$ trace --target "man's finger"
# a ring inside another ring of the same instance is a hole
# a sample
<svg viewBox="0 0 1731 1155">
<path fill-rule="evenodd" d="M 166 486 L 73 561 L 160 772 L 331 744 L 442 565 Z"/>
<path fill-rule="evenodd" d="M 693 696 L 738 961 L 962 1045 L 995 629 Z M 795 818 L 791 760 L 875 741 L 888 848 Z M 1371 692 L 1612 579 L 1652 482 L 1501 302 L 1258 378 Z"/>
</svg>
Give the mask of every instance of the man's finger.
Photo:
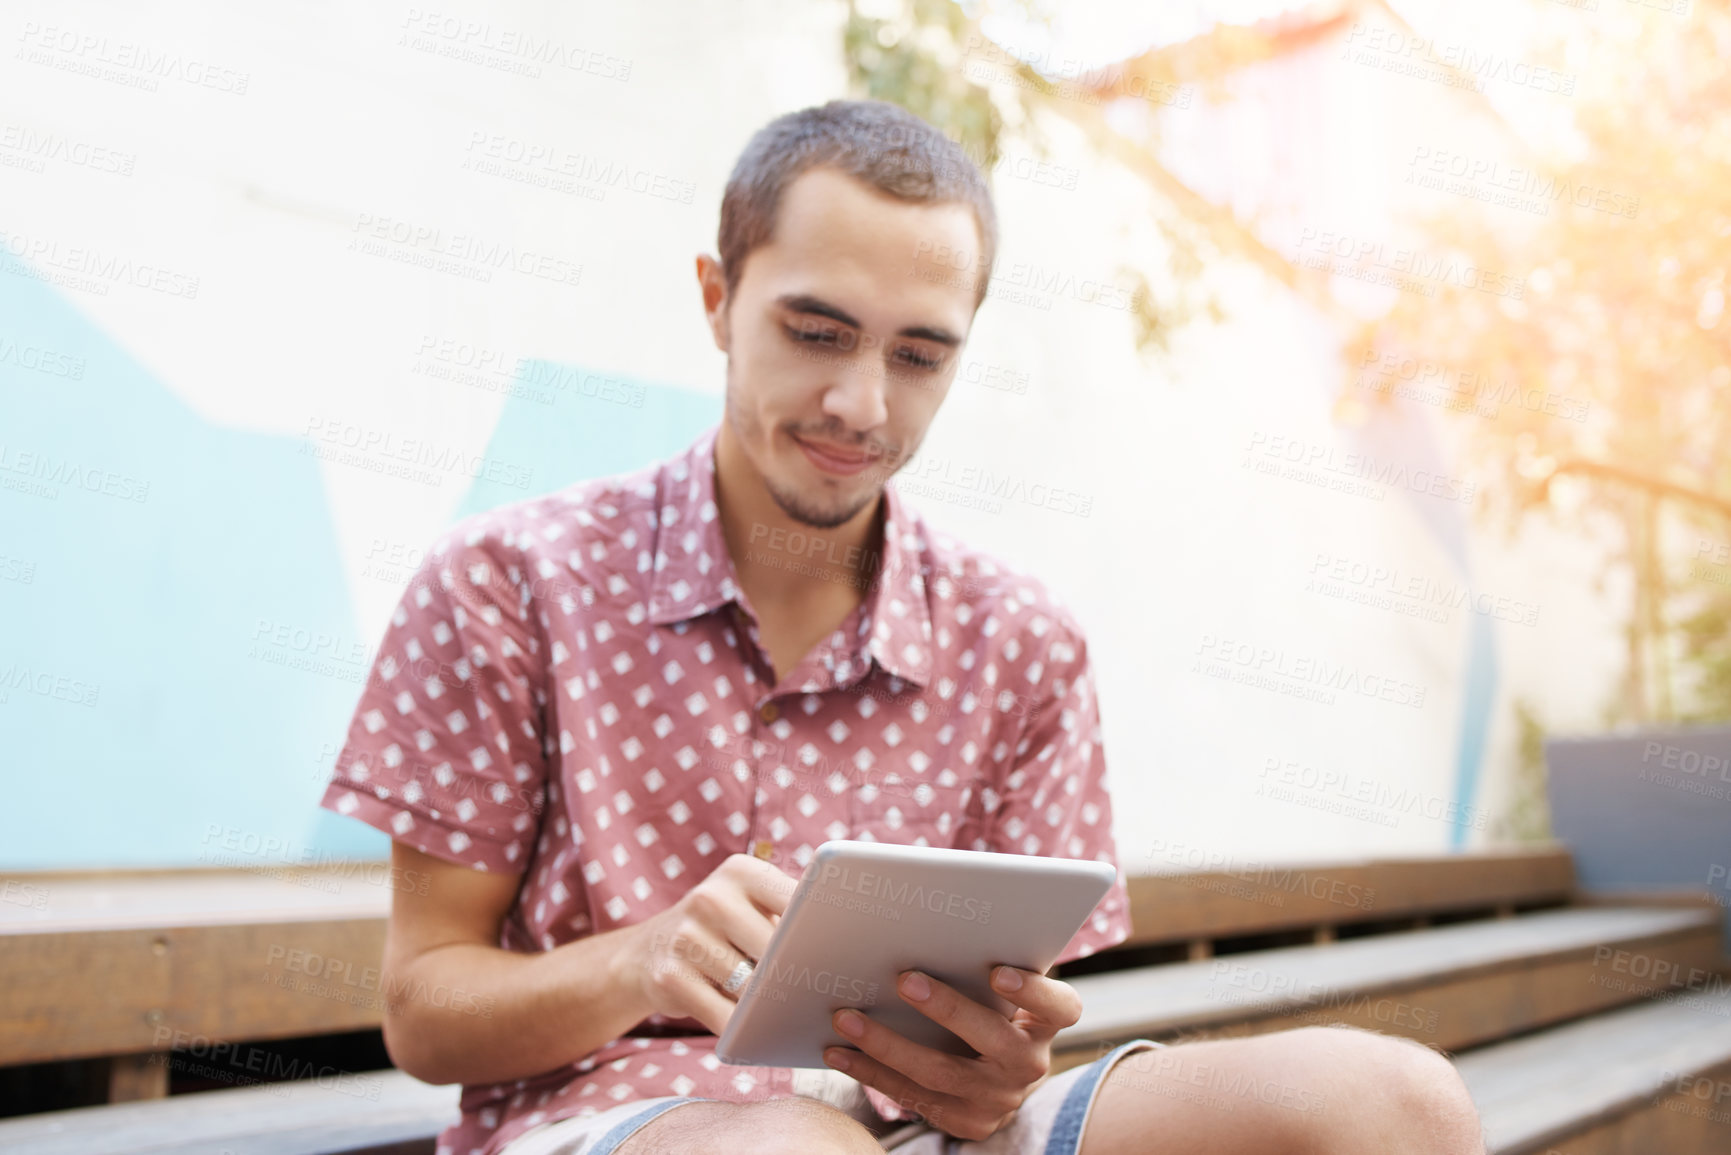
<svg viewBox="0 0 1731 1155">
<path fill-rule="evenodd" d="M 767 914 L 784 914 L 799 883 L 778 867 L 754 856 L 737 854 L 730 857 L 724 865 L 730 868 L 750 899 Z"/>
<path fill-rule="evenodd" d="M 733 1000 L 710 983 L 707 970 L 682 949 L 655 954 L 648 963 L 655 971 L 652 977 L 679 1014 L 694 1018 L 718 1035 L 722 1032 L 735 1006 Z"/>
<path fill-rule="evenodd" d="M 1039 1022 L 1043 1036 L 1049 1037 L 1079 1021 L 1083 1008 L 1081 997 L 1070 984 L 1037 973 L 1005 965 L 994 967 L 990 977 L 992 989 L 1002 997 L 1028 1013 Z"/>
<path fill-rule="evenodd" d="M 688 1002 L 686 1013 L 697 1020 L 719 1037 L 723 1032 L 737 1005 L 730 997 L 723 994 L 705 982 L 695 981 L 680 993 Z"/>
<path fill-rule="evenodd" d="M 898 977 L 897 992 L 904 1001 L 927 1017 L 947 1028 L 980 1054 L 999 1058 L 1026 1044 L 1026 1037 L 1000 1011 L 970 999 L 943 982 L 917 971 L 908 971 Z"/>
<path fill-rule="evenodd" d="M 915 1042 L 857 1010 L 849 1008 L 832 1014 L 832 1025 L 842 1041 L 932 1093 L 972 1100 L 983 1088 L 983 1071 L 977 1060 L 949 1054 Z"/>
<path fill-rule="evenodd" d="M 716 929 L 751 962 L 762 958 L 774 928 L 769 917 L 751 901 L 726 901 L 718 911 L 720 925 Z M 727 976 L 725 972 L 719 977 L 724 980 Z M 729 962 L 729 972 L 733 965 Z"/>
<path fill-rule="evenodd" d="M 824 1059 L 831 1067 L 843 1071 L 862 1084 L 876 1089 L 891 1099 L 903 1110 L 919 1115 L 934 1127 L 944 1130 L 961 1122 L 957 1117 L 969 1105 L 953 1097 L 936 1093 L 872 1057 L 857 1050 L 837 1046 L 824 1049 Z"/>
<path fill-rule="evenodd" d="M 670 939 L 658 944 L 649 956 L 648 965 L 657 969 L 656 977 L 664 988 L 669 989 L 676 985 L 697 985 L 712 991 L 721 988 L 720 994 L 730 1003 L 738 998 L 744 986 L 728 992 L 724 986 L 742 965 L 750 966 L 751 960 L 728 939 L 703 922 L 688 918 Z"/>
</svg>

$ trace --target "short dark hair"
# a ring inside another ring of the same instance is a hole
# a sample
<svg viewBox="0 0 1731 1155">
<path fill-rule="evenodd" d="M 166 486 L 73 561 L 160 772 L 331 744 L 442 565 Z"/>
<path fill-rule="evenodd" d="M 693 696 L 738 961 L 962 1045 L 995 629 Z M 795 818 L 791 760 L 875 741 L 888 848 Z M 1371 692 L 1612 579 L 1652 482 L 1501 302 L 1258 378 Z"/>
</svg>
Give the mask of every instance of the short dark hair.
<svg viewBox="0 0 1731 1155">
<path fill-rule="evenodd" d="M 777 117 L 754 134 L 740 155 L 726 185 L 721 207 L 718 246 L 729 298 L 736 290 L 747 255 L 772 239 L 782 193 L 800 174 L 817 167 L 833 168 L 897 198 L 914 203 L 965 203 L 973 209 L 980 241 L 976 310 L 985 297 L 998 239 L 996 212 L 985 178 L 961 147 L 933 126 L 897 105 L 881 101 L 837 100 Z"/>
</svg>

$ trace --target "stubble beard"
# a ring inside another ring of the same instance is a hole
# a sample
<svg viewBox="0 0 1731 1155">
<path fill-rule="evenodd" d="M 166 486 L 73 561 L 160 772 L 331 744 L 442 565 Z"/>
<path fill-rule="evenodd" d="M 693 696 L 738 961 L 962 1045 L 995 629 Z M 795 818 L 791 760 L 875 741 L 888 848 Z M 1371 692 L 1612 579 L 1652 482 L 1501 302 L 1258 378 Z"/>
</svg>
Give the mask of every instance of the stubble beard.
<svg viewBox="0 0 1731 1155">
<path fill-rule="evenodd" d="M 807 528 L 829 530 L 845 524 L 878 499 L 888 476 L 875 462 L 862 476 L 876 477 L 879 484 L 857 500 L 839 510 L 833 505 L 821 505 L 813 501 L 807 493 L 790 486 L 782 485 L 766 474 L 762 474 L 766 490 L 785 515 Z M 726 377 L 724 410 L 741 446 L 752 444 L 759 427 L 755 421 L 747 418 L 735 403 L 735 384 L 730 357 Z"/>
</svg>

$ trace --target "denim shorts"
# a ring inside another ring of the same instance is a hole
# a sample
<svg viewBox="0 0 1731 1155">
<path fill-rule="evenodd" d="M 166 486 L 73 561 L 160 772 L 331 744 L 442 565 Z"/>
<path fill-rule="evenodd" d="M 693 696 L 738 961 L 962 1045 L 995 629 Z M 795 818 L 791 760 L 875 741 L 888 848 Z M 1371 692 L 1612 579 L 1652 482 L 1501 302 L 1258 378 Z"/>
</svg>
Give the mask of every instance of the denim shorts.
<svg viewBox="0 0 1731 1155">
<path fill-rule="evenodd" d="M 878 1141 L 890 1155 L 1076 1155 L 1095 1096 L 1107 1072 L 1125 1055 L 1164 1045 L 1140 1038 L 1124 1044 L 1088 1064 L 1073 1067 L 1038 1084 L 1007 1125 L 984 1140 L 959 1141 L 925 1123 L 891 1124 Z M 502 1149 L 498 1155 L 611 1155 L 625 1140 L 660 1114 L 689 1103 L 714 1101 L 698 1097 L 670 1096 L 628 1102 L 588 1116 L 563 1118 L 529 1129 Z M 831 1100 L 830 1095 L 813 1093 L 811 1097 Z"/>
</svg>

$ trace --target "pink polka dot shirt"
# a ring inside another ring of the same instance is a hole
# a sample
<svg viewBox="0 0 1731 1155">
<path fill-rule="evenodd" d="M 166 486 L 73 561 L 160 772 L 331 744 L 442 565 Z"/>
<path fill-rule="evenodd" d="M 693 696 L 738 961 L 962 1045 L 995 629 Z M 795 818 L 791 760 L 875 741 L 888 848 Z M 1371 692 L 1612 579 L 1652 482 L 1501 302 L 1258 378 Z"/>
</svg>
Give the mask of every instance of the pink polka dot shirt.
<svg viewBox="0 0 1731 1155">
<path fill-rule="evenodd" d="M 321 805 L 360 820 L 425 853 L 475 869 L 524 876 L 517 900 L 501 926 L 500 948 L 535 953 L 660 913 L 733 853 L 758 853 L 797 877 L 822 841 L 843 838 L 1116 861 L 1099 721 L 1085 639 L 1074 617 L 1034 578 L 930 530 L 888 482 L 879 578 L 843 623 L 778 681 L 759 639 L 755 613 L 736 579 L 715 503 L 713 427 L 679 455 L 633 473 L 590 481 L 464 519 L 434 543 L 391 618 Z M 653 1016 L 597 1051 L 535 1077 L 463 1088 L 461 1120 L 439 1137 L 439 1155 L 491 1155 L 535 1125 L 660 1095 L 688 1095 L 743 1101 L 788 1095 L 790 1071 L 722 1065 L 702 1024 Z M 1123 874 L 1063 952 L 1063 962 L 1123 941 L 1130 929 Z M 906 1116 L 874 1090 L 872 1104 L 888 1120 Z"/>
</svg>

